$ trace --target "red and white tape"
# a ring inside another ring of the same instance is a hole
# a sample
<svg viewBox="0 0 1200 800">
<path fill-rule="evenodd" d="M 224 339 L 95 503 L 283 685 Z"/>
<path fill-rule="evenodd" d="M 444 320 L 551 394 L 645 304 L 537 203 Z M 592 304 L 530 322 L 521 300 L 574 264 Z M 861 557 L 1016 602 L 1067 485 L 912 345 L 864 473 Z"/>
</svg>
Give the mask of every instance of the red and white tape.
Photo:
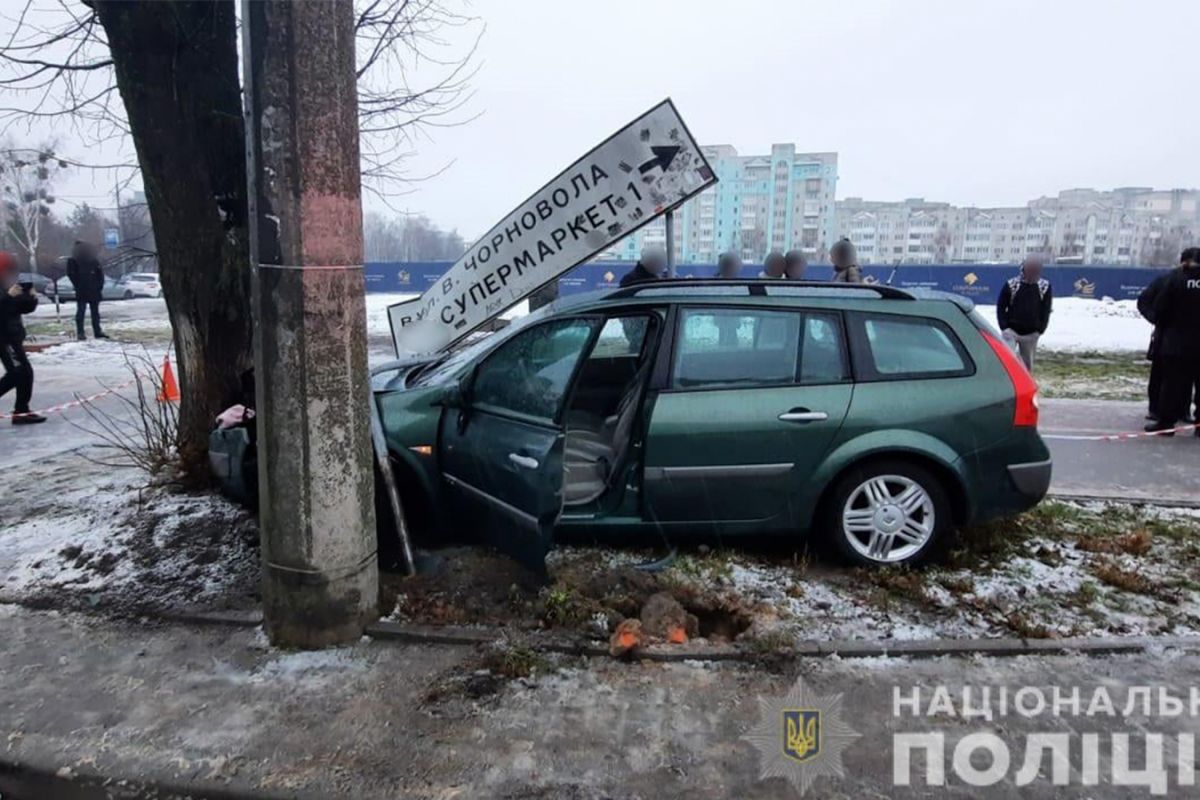
<svg viewBox="0 0 1200 800">
<path fill-rule="evenodd" d="M 1191 433 L 1200 428 L 1200 423 L 1194 423 L 1161 430 L 1099 435 L 1084 435 L 1054 434 L 1050 433 L 1042 434 L 1042 439 L 1078 441 L 1118 441 L 1149 437 L 1173 435 L 1177 433 Z"/>
<path fill-rule="evenodd" d="M 132 379 L 126 382 L 94 394 L 45 408 L 28 412 L 0 414 L 0 419 L 15 418 L 36 414 L 43 415 L 58 413 L 99 399 L 128 387 L 136 383 L 136 379 Z"/>
</svg>

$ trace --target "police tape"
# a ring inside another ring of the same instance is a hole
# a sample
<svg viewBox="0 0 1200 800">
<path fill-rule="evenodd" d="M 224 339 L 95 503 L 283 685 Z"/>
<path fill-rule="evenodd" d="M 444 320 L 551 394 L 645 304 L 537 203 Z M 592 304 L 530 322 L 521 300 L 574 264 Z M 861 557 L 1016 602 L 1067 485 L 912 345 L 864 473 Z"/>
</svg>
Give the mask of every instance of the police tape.
<svg viewBox="0 0 1200 800">
<path fill-rule="evenodd" d="M 1042 434 L 1042 439 L 1074 441 L 1119 441 L 1150 437 L 1167 436 L 1173 436 L 1177 433 L 1197 432 L 1200 436 L 1200 423 L 1194 423 L 1160 430 L 1112 434 L 1082 435 L 1060 434 L 1047 433 Z"/>
<path fill-rule="evenodd" d="M 43 415 L 58 413 L 97 400 L 133 385 L 138 380 L 133 379 L 88 396 L 78 397 L 74 400 L 48 407 L 27 412 L 17 412 L 0 414 L 0 419 L 17 418 L 34 415 Z"/>
</svg>

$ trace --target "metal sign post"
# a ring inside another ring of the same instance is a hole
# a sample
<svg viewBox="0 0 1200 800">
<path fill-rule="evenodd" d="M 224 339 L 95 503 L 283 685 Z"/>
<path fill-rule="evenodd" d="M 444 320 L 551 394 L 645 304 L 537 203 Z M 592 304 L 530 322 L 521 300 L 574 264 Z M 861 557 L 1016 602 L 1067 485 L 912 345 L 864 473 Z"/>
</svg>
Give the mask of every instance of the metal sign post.
<svg viewBox="0 0 1200 800">
<path fill-rule="evenodd" d="M 458 340 L 561 275 L 716 182 L 715 175 L 670 100 L 665 100 L 609 137 L 518 206 L 469 249 L 434 286 L 417 299 L 389 307 L 389 317 L 397 356 L 435 352 Z"/>
<path fill-rule="evenodd" d="M 667 211 L 665 215 L 666 246 L 667 266 L 667 272 L 668 278 L 676 278 L 676 258 L 674 236 L 674 209 Z"/>
</svg>

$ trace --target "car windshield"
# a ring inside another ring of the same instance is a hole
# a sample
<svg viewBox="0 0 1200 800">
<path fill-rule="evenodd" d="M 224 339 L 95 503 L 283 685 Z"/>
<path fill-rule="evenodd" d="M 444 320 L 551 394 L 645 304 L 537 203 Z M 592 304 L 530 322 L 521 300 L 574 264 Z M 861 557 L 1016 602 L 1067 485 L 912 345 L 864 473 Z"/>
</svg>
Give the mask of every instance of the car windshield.
<svg viewBox="0 0 1200 800">
<path fill-rule="evenodd" d="M 533 322 L 542 319 L 549 314 L 551 306 L 515 320 L 506 328 L 494 334 L 484 335 L 459 349 L 442 353 L 433 362 L 417 371 L 408 384 L 413 387 L 436 385 L 453 379 L 469 364 L 474 362 L 478 357 L 501 343 Z"/>
</svg>

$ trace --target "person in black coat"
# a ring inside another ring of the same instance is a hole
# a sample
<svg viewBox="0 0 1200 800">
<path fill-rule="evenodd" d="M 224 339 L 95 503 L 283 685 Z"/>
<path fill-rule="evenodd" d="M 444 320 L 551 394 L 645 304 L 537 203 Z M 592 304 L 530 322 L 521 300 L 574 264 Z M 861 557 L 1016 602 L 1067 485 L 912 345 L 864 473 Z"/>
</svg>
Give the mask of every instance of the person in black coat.
<svg viewBox="0 0 1200 800">
<path fill-rule="evenodd" d="M 1007 281 L 1002 287 L 997 303 L 997 318 L 1004 340 L 1021 358 L 1027 368 L 1032 372 L 1035 353 L 1039 339 L 1047 329 L 1052 311 L 1053 293 L 1049 281 L 1043 277 L 1044 257 L 1030 254 L 1023 262 L 1018 276 Z"/>
<path fill-rule="evenodd" d="M 1200 380 L 1200 246 L 1183 250 L 1180 261 L 1180 268 L 1169 276 L 1155 299 L 1153 312 L 1155 325 L 1160 334 L 1159 351 L 1162 359 L 1163 381 L 1159 405 L 1160 418 L 1146 426 L 1147 431 L 1169 431 L 1187 417 L 1195 386 Z"/>
<path fill-rule="evenodd" d="M 26 425 L 46 422 L 45 417 L 29 411 L 33 385 L 33 371 L 23 346 L 26 332 L 21 317 L 37 308 L 38 299 L 31 286 L 18 283 L 18 268 L 15 259 L 7 252 L 0 252 L 0 363 L 5 371 L 0 380 L 0 397 L 11 390 L 16 389 L 16 400 L 13 411 L 12 425 Z"/>
<path fill-rule="evenodd" d="M 640 259 L 632 270 L 623 276 L 619 282 L 619 287 L 625 287 L 652 281 L 662 280 L 667 268 L 665 249 L 657 246 L 648 246 L 643 249 Z"/>
<path fill-rule="evenodd" d="M 97 339 L 108 338 L 102 331 L 100 314 L 99 310 L 105 278 L 99 261 L 92 246 L 86 242 L 76 241 L 67 264 L 67 276 L 75 290 L 76 302 L 76 330 L 79 341 L 86 339 L 83 326 L 85 314 L 90 308 L 93 333 Z"/>
<path fill-rule="evenodd" d="M 1148 400 L 1149 404 L 1147 418 L 1151 422 L 1159 420 L 1159 401 L 1162 387 L 1163 367 L 1159 351 L 1159 333 L 1156 327 L 1152 332 L 1146 356 L 1151 365 L 1147 388 Z M 1142 291 L 1137 300 L 1137 307 L 1141 315 L 1154 326 L 1155 316 L 1154 308 L 1157 299 L 1171 274 L 1165 273 L 1152 280 Z"/>
</svg>

